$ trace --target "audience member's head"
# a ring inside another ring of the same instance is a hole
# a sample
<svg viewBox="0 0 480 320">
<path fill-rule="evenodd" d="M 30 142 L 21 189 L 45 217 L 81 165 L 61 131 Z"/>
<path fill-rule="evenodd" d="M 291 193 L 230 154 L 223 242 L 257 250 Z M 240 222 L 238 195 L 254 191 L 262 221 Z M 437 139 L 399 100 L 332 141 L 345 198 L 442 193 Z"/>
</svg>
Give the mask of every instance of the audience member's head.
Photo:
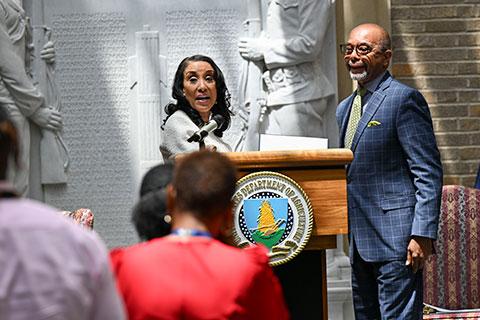
<svg viewBox="0 0 480 320">
<path fill-rule="evenodd" d="M 166 198 L 166 192 L 165 188 L 172 180 L 174 166 L 173 163 L 164 163 L 156 166 L 150 169 L 144 176 L 140 189 L 140 198 L 138 202 L 135 206 L 132 213 L 132 219 L 140 239 L 145 240 L 149 240 L 167 235 L 171 232 L 171 216 L 167 213 Z"/>
<path fill-rule="evenodd" d="M 169 189 L 169 203 L 172 207 L 174 212 L 174 224 L 176 221 L 177 213 L 187 214 L 208 225 L 214 220 L 223 219 L 231 219 L 231 210 L 232 206 L 231 199 L 235 191 L 236 183 L 236 170 L 232 162 L 225 156 L 220 153 L 206 150 L 202 150 L 187 155 L 178 160 L 174 174 L 172 185 Z M 210 230 L 214 236 L 217 236 L 219 230 Z"/>
<path fill-rule="evenodd" d="M 0 180 L 6 180 L 7 168 L 10 163 L 9 161 L 13 160 L 12 164 L 18 165 L 18 155 L 19 151 L 18 142 L 18 137 L 17 132 L 14 125 L 11 121 L 7 111 L 4 107 L 0 107 Z"/>
<path fill-rule="evenodd" d="M 157 165 L 148 170 L 144 176 L 140 188 L 140 197 L 142 197 L 148 193 L 164 188 L 171 182 L 173 177 L 174 163 L 172 162 L 165 162 L 167 163 Z"/>
</svg>

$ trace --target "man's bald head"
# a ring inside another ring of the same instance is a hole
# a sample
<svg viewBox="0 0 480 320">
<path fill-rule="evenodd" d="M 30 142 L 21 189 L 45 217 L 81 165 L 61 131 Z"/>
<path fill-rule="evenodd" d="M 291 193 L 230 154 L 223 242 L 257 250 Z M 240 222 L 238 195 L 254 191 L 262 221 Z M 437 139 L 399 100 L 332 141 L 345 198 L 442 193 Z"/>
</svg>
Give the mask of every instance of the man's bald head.
<svg viewBox="0 0 480 320">
<path fill-rule="evenodd" d="M 385 72 L 389 65 L 392 53 L 391 48 L 391 42 L 390 37 L 387 31 L 379 25 L 371 23 L 366 23 L 358 26 L 351 30 L 347 43 L 342 46 L 344 54 L 344 59 L 348 70 L 352 79 L 358 81 L 361 86 L 375 79 Z"/>
<path fill-rule="evenodd" d="M 350 34 L 357 32 L 367 34 L 371 37 L 377 41 L 381 46 L 382 51 L 391 50 L 391 41 L 389 33 L 385 29 L 379 25 L 372 23 L 365 23 L 357 26 L 351 30 Z"/>
</svg>

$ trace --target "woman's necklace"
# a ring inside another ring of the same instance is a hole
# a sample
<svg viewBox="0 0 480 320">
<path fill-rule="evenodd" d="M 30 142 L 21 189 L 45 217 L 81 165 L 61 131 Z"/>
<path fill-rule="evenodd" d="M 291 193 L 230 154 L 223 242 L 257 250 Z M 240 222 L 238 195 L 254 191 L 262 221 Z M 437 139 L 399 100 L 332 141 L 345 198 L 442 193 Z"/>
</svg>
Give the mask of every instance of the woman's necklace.
<svg viewBox="0 0 480 320">
<path fill-rule="evenodd" d="M 186 237 L 190 236 L 191 237 L 203 237 L 212 238 L 212 236 L 210 232 L 202 230 L 185 228 L 178 228 L 171 231 L 171 235 L 174 235 Z"/>
</svg>

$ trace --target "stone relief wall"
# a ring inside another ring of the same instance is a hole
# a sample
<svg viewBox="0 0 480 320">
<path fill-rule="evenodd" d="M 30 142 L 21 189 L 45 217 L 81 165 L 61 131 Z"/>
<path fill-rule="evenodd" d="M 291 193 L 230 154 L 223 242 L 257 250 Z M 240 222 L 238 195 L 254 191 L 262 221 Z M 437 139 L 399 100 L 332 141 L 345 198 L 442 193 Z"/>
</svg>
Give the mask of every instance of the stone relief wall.
<svg viewBox="0 0 480 320">
<path fill-rule="evenodd" d="M 95 228 L 110 247 L 132 244 L 138 240 L 130 220 L 130 213 L 137 197 L 138 185 L 143 174 L 148 168 L 162 160 L 158 150 L 160 126 L 163 121 L 163 108 L 170 98 L 173 76 L 178 64 L 185 56 L 200 53 L 211 56 L 223 71 L 235 105 L 235 100 L 238 74 L 236 67 L 240 58 L 236 50 L 236 43 L 243 19 L 239 1 L 225 9 L 225 4 L 213 4 L 211 9 L 198 9 L 188 3 L 173 5 L 167 1 L 142 1 L 143 5 L 133 5 L 127 1 L 108 1 L 98 4 L 87 1 L 73 2 L 54 0 L 45 0 L 45 21 L 52 30 L 56 46 L 56 80 L 59 86 L 64 114 L 64 138 L 69 148 L 71 159 L 67 185 L 43 186 L 44 202 L 69 211 L 83 206 L 90 208 L 95 214 Z M 226 140 L 233 140 L 236 125 L 235 118 L 231 129 L 226 136 Z"/>
<path fill-rule="evenodd" d="M 100 2 L 92 0 L 43 0 L 46 25 L 51 28 L 56 50 L 56 79 L 60 92 L 64 117 L 64 138 L 69 148 L 71 158 L 67 185 L 44 186 L 44 201 L 61 209 L 71 210 L 86 206 L 95 213 L 95 228 L 110 247 L 132 244 L 138 240 L 130 220 L 130 212 L 137 198 L 138 186 L 143 173 L 150 167 L 160 161 L 158 127 L 164 118 L 163 107 L 170 98 L 173 76 L 180 61 L 186 56 L 198 53 L 212 57 L 224 73 L 232 98 L 233 112 L 238 110 L 238 86 L 241 61 L 237 44 L 239 37 L 244 35 L 244 22 L 247 15 L 246 1 L 202 0 L 189 0 L 178 2 L 166 0 L 107 0 Z M 334 24 L 332 20 L 325 46 L 330 49 L 322 55 L 328 57 L 324 63 L 335 57 Z M 224 134 L 226 141 L 233 145 L 240 132 L 240 118 L 234 115 L 231 129 Z M 336 143 L 334 108 L 328 111 L 329 138 Z M 336 79 L 335 63 L 329 63 L 328 76 Z"/>
<path fill-rule="evenodd" d="M 53 15 L 52 24 L 56 39 L 57 65 L 56 73 L 63 103 L 64 117 L 64 137 L 70 149 L 71 164 L 69 172 L 69 180 L 67 185 L 49 186 L 45 188 L 45 202 L 68 211 L 81 207 L 89 207 L 95 214 L 95 228 L 109 244 L 117 245 L 134 241 L 136 237 L 130 225 L 128 211 L 134 203 L 132 161 L 129 145 L 130 133 L 129 96 L 127 58 L 127 32 L 125 15 L 118 13 L 97 13 L 91 14 L 74 13 L 70 14 Z"/>
<path fill-rule="evenodd" d="M 201 11 L 187 10 L 182 10 L 168 11 L 166 14 L 166 25 L 167 43 L 172 44 L 168 46 L 166 54 L 168 61 L 168 84 L 173 83 L 174 74 L 177 68 L 179 63 L 184 57 L 198 53 L 208 55 L 215 61 L 222 71 L 226 79 L 227 85 L 232 97 L 232 106 L 236 109 L 238 105 L 238 80 L 239 72 L 238 67 L 241 60 L 237 50 L 237 42 L 241 31 L 238 26 L 242 21 L 238 10 L 230 9 L 210 9 Z M 226 140 L 232 145 L 235 137 L 239 131 L 239 127 L 237 119 L 234 116 L 231 127 L 225 134 Z"/>
</svg>

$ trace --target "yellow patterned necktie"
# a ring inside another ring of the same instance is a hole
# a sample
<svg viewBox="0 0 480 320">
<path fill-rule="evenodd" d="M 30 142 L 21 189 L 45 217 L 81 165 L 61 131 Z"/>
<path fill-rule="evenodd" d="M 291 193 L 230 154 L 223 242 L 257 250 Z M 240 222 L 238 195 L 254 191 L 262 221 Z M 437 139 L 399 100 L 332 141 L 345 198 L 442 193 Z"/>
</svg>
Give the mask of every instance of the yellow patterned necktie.
<svg viewBox="0 0 480 320">
<path fill-rule="evenodd" d="M 360 87 L 357 89 L 357 93 L 355 97 L 352 105 L 349 119 L 346 131 L 344 142 L 345 148 L 351 149 L 352 142 L 358 126 L 358 124 L 362 114 L 362 96 L 364 96 L 367 91 L 365 88 Z"/>
</svg>

